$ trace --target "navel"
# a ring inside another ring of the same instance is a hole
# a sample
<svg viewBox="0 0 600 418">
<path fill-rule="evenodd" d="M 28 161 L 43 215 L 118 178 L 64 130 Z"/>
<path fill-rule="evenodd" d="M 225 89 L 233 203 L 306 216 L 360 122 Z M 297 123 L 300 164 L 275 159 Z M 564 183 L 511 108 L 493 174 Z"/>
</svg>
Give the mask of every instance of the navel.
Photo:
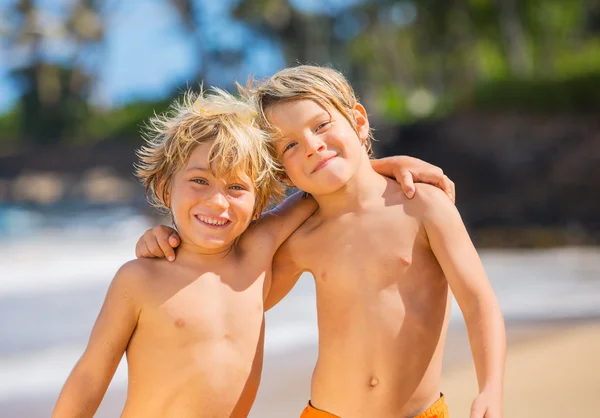
<svg viewBox="0 0 600 418">
<path fill-rule="evenodd" d="M 370 381 L 369 383 L 370 387 L 374 388 L 375 387 L 379 384 L 379 380 L 375 377 L 373 377 Z"/>
</svg>

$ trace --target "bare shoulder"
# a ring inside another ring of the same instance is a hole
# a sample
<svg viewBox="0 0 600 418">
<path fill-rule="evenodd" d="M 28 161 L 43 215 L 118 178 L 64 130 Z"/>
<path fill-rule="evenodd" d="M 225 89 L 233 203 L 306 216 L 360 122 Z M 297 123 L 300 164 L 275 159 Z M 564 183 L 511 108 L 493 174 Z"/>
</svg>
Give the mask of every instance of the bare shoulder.
<svg viewBox="0 0 600 418">
<path fill-rule="evenodd" d="M 415 185 L 416 191 L 415 196 L 411 199 L 406 199 L 405 205 L 405 209 L 408 214 L 420 220 L 424 220 L 433 219 L 454 213 L 457 213 L 455 206 L 443 191 L 436 187 L 428 184 L 419 183 Z"/>
<path fill-rule="evenodd" d="M 238 248 L 242 250 L 241 253 L 246 260 L 249 256 L 252 260 L 265 259 L 272 257 L 275 251 L 272 244 L 272 239 L 267 228 L 262 227 L 262 220 L 259 219 L 251 224 L 242 234 L 239 238 L 238 244 Z"/>
<path fill-rule="evenodd" d="M 313 237 L 313 233 L 319 230 L 319 229 L 324 223 L 323 219 L 319 215 L 319 210 L 307 218 L 290 236 L 285 243 L 300 244 L 309 240 Z"/>
<path fill-rule="evenodd" d="M 115 276 L 110 287 L 119 289 L 124 292 L 134 294 L 139 294 L 139 292 L 149 285 L 150 282 L 160 276 L 160 273 L 163 269 L 163 265 L 168 262 L 163 259 L 154 259 L 142 258 L 129 261 L 120 267 Z"/>
<path fill-rule="evenodd" d="M 297 262 L 305 252 L 305 250 L 314 247 L 314 242 L 321 240 L 318 236 L 318 231 L 324 231 L 319 228 L 323 225 L 323 221 L 317 212 L 316 212 L 303 222 L 283 243 L 278 249 L 277 254 L 281 260 L 281 257 L 289 261 Z"/>
<path fill-rule="evenodd" d="M 264 218 L 252 223 L 240 238 L 240 246 L 244 251 L 245 254 L 259 254 L 262 256 L 272 257 L 275 252 L 282 253 L 292 245 L 299 242 L 309 234 L 309 232 L 315 229 L 318 222 L 317 218 L 314 213 L 301 223 L 301 224 L 290 229 L 289 233 L 282 240 L 281 245 L 273 246 L 272 229 L 263 227 L 264 223 L 273 220 L 271 218 L 276 218 L 280 215 L 274 214 L 266 214 Z"/>
</svg>

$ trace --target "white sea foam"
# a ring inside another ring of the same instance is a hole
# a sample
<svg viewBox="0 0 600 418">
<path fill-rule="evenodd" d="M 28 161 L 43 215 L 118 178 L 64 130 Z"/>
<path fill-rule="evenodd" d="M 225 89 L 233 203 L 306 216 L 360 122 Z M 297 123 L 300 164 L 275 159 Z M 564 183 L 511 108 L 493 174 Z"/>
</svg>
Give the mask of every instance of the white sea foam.
<svg viewBox="0 0 600 418">
<path fill-rule="evenodd" d="M 8 400 L 30 394 L 57 393 L 81 353 L 109 282 L 120 265 L 133 257 L 135 241 L 149 225 L 137 221 L 130 226 L 71 234 L 45 234 L 34 238 L 4 239 L 0 244 L 0 400 Z M 600 315 L 600 249 L 567 248 L 547 251 L 482 251 L 482 259 L 506 317 L 512 319 L 570 318 L 581 316 Z M 267 314 L 266 355 L 270 356 L 317 343 L 316 315 L 313 282 L 306 275 L 284 301 Z M 112 385 L 120 387 L 126 384 L 126 371 L 122 363 Z M 460 321 L 461 314 L 456 305 L 452 314 L 453 321 Z"/>
</svg>

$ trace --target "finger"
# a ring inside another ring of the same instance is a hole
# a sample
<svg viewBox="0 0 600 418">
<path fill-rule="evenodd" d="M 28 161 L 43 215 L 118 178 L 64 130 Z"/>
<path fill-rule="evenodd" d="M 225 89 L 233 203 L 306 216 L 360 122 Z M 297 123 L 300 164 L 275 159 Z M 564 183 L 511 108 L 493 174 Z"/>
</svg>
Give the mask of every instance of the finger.
<svg viewBox="0 0 600 418">
<path fill-rule="evenodd" d="M 413 180 L 413 176 L 411 172 L 407 170 L 403 170 L 396 176 L 396 180 L 401 186 L 406 196 L 410 199 L 414 197 L 415 192 L 415 188 Z"/>
<path fill-rule="evenodd" d="M 444 175 L 441 180 L 440 182 L 440 186 L 445 193 L 446 193 L 450 200 L 454 202 L 455 200 L 454 189 L 454 185 L 452 181 L 447 177 L 449 176 Z"/>
<path fill-rule="evenodd" d="M 177 233 L 177 232 L 174 231 L 169 237 L 169 244 L 174 248 L 180 245 L 180 239 Z"/>
<path fill-rule="evenodd" d="M 141 253 L 139 249 L 139 243 L 137 243 L 135 249 L 135 254 L 136 258 L 142 258 Z"/>
<path fill-rule="evenodd" d="M 170 261 L 174 261 L 175 259 L 175 252 L 173 248 L 169 243 L 169 239 L 168 238 L 166 239 L 157 239 L 158 244 L 160 248 L 160 249 L 166 258 Z"/>
<path fill-rule="evenodd" d="M 160 246 L 158 240 L 154 237 L 153 236 L 151 240 L 146 240 L 145 242 L 149 251 L 154 255 L 152 256 L 159 258 L 163 258 L 165 255 Z"/>
<path fill-rule="evenodd" d="M 435 169 L 415 175 L 415 181 L 427 184 L 432 185 L 440 189 L 452 199 L 453 197 L 450 196 L 452 188 L 452 183 L 448 177 L 444 175 L 442 170 L 436 167 Z"/>
<path fill-rule="evenodd" d="M 140 252 L 141 257 L 146 258 L 153 258 L 155 257 L 150 251 L 145 241 L 143 241 L 143 240 L 139 242 L 139 246 Z"/>
</svg>

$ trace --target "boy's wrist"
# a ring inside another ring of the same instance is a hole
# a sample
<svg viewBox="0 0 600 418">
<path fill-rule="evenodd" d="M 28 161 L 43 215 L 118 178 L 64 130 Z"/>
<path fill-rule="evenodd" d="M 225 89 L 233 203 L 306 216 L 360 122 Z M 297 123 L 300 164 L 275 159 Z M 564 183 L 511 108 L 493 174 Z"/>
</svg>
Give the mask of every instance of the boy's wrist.
<svg viewBox="0 0 600 418">
<path fill-rule="evenodd" d="M 503 392 L 503 387 L 501 383 L 496 381 L 489 381 L 484 384 L 480 389 L 479 393 L 483 395 L 483 393 L 496 396 L 501 397 Z"/>
</svg>

